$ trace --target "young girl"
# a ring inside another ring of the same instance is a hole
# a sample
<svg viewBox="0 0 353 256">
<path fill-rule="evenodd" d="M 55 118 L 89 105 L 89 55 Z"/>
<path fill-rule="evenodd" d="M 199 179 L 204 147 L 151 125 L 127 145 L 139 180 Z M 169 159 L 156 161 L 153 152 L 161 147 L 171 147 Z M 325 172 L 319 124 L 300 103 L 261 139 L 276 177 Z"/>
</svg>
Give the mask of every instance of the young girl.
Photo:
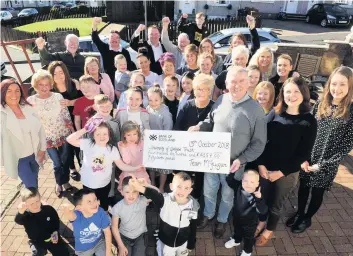
<svg viewBox="0 0 353 256">
<path fill-rule="evenodd" d="M 123 109 L 118 109 L 118 111 L 115 119 L 119 122 L 120 126 L 121 129 L 123 127 L 122 126 L 125 122 L 130 120 L 135 122 L 140 126 L 142 134 L 143 134 L 144 129 L 150 129 L 149 120 L 149 115 L 147 111 L 143 108 L 140 106 L 142 105 L 143 93 L 141 87 L 136 87 L 134 88 L 130 88 L 130 89 L 126 91 L 127 103 L 127 108 Z"/>
<path fill-rule="evenodd" d="M 132 172 L 142 170 L 143 166 L 130 166 L 124 163 L 121 159 L 118 150 L 113 142 L 112 130 L 109 124 L 102 118 L 90 118 L 84 128 L 70 135 L 66 140 L 72 145 L 78 147 L 83 151 L 83 160 L 81 170 L 81 181 L 84 188 L 89 188 L 95 191 L 96 196 L 100 201 L 100 205 L 106 212 L 108 209 L 108 203 L 109 205 L 108 195 L 110 190 L 113 162 L 123 171 Z M 84 139 L 81 137 L 88 132 L 90 138 Z"/>
<path fill-rule="evenodd" d="M 118 147 L 124 163 L 128 165 L 135 166 L 141 166 L 143 159 L 143 143 L 142 136 L 140 128 L 138 124 L 132 121 L 128 121 L 123 124 L 122 129 L 122 141 L 118 142 Z M 119 177 L 119 184 L 118 189 L 120 193 L 122 189 L 122 182 L 124 178 L 133 174 L 137 179 L 144 178 L 146 182 L 151 183 L 148 175 L 145 168 L 142 167 L 138 170 L 134 170 L 133 172 L 129 171 L 122 171 Z"/>
<path fill-rule="evenodd" d="M 169 109 L 169 110 L 172 115 L 173 119 L 173 123 L 175 123 L 176 119 L 179 102 L 179 101 L 176 96 L 178 89 L 178 83 L 179 83 L 177 78 L 172 76 L 171 78 L 170 76 L 165 78 L 163 82 L 165 95 L 163 96 L 163 100 L 166 105 Z"/>
<path fill-rule="evenodd" d="M 250 66 L 254 65 L 258 66 L 261 72 L 261 75 L 262 81 L 267 81 L 276 74 L 276 67 L 274 64 L 274 57 L 273 53 L 271 49 L 267 47 L 261 47 L 252 57 L 250 60 L 249 65 Z"/>
<path fill-rule="evenodd" d="M 180 75 L 182 75 L 186 72 L 188 71 L 194 73 L 198 71 L 199 69 L 197 64 L 198 54 L 198 48 L 197 46 L 193 44 L 190 44 L 185 47 L 184 52 L 185 65 L 182 66 L 177 69 L 176 73 Z"/>
<path fill-rule="evenodd" d="M 188 71 L 184 73 L 184 74 L 182 77 L 182 95 L 181 95 L 177 113 L 178 116 L 179 111 L 180 111 L 187 101 L 194 98 L 193 88 L 192 83 L 195 76 L 195 74 L 191 72 Z"/>
<path fill-rule="evenodd" d="M 272 109 L 275 97 L 275 92 L 273 84 L 269 82 L 264 81 L 262 82 L 261 82 L 256 86 L 254 91 L 252 95 L 251 95 L 262 107 L 266 115 L 267 114 L 272 110 Z"/>
<path fill-rule="evenodd" d="M 247 67 L 249 80 L 250 81 L 250 85 L 247 91 L 249 95 L 249 96 L 253 97 L 253 93 L 256 87 L 259 83 L 261 80 L 261 72 L 258 66 L 252 65 L 254 66 L 251 66 Z"/>
<path fill-rule="evenodd" d="M 146 107 L 147 107 L 148 103 L 148 99 L 146 93 L 144 92 L 145 90 L 145 76 L 140 72 L 134 72 L 131 77 L 130 82 L 129 88 L 134 88 L 138 87 L 142 88 L 143 94 L 143 106 Z M 117 108 L 119 109 L 126 108 L 127 106 L 127 97 L 126 95 L 127 91 L 125 91 L 120 94 L 119 102 Z"/>
<path fill-rule="evenodd" d="M 353 148 L 353 106 L 352 102 L 353 94 L 353 71 L 348 67 L 343 66 L 334 70 L 330 76 L 324 90 L 322 100 L 318 101 L 314 106 L 313 113 L 318 121 L 318 129 L 316 138 L 309 162 L 304 162 L 301 166 L 302 170 L 300 173 L 300 185 L 298 195 L 298 210 L 297 214 L 288 220 L 286 226 L 292 226 L 291 230 L 295 233 L 300 233 L 305 231 L 311 224 L 311 219 L 319 209 L 322 203 L 325 190 L 329 191 L 337 174 L 339 163 Z M 305 211 L 310 192 L 311 198 L 306 214 Z"/>
<path fill-rule="evenodd" d="M 161 88 L 158 86 L 154 86 L 148 90 L 149 105 L 147 108 L 147 110 L 150 115 L 150 126 L 152 130 L 172 130 L 173 126 L 172 114 L 169 112 L 169 108 L 163 104 L 163 94 Z M 168 174 L 172 173 L 172 170 L 159 169 L 152 168 L 150 171 L 151 180 L 153 185 L 155 185 L 155 172 L 160 172 L 160 178 L 159 189 L 163 194 L 166 180 Z"/>
</svg>

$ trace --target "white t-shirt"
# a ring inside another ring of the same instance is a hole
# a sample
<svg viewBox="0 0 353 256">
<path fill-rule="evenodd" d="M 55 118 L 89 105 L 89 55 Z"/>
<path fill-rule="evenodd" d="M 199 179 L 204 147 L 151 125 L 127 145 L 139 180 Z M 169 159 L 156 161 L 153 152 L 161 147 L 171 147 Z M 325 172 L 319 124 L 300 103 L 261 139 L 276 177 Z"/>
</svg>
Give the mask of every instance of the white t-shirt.
<svg viewBox="0 0 353 256">
<path fill-rule="evenodd" d="M 83 159 L 82 166 L 80 171 L 82 184 L 90 188 L 95 189 L 104 187 L 111 182 L 112 169 L 112 165 L 114 160 L 120 160 L 120 155 L 117 148 L 115 146 L 110 150 L 110 146 L 104 147 L 99 146 L 96 144 L 91 144 L 90 139 L 80 139 L 80 148 L 83 152 Z"/>
<path fill-rule="evenodd" d="M 153 83 L 158 82 L 159 78 L 159 76 L 155 73 L 151 71 L 150 70 L 150 74 L 147 76 L 145 76 L 145 85 L 146 89 L 152 88 L 151 87 L 155 84 Z"/>
</svg>

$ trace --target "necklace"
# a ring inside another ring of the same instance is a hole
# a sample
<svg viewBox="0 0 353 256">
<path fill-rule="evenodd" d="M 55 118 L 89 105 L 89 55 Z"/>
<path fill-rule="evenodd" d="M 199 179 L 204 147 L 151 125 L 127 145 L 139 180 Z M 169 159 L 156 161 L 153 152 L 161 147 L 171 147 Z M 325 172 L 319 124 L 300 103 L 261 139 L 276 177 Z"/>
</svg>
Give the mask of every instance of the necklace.
<svg viewBox="0 0 353 256">
<path fill-rule="evenodd" d="M 197 115 L 198 120 L 202 114 L 204 114 L 207 109 L 207 106 L 208 104 L 202 108 L 201 107 L 199 108 L 196 103 L 195 101 L 195 103 Z M 200 110 L 202 111 L 199 111 Z"/>
</svg>

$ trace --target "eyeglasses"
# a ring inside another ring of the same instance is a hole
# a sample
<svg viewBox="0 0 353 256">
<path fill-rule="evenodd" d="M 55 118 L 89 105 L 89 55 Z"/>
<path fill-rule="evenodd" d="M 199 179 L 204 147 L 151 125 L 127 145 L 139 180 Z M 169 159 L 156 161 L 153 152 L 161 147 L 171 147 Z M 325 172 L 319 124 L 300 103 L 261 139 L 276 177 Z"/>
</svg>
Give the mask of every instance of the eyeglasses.
<svg viewBox="0 0 353 256">
<path fill-rule="evenodd" d="M 196 91 L 200 93 L 201 92 L 206 92 L 210 90 L 209 88 L 197 88 Z"/>
</svg>

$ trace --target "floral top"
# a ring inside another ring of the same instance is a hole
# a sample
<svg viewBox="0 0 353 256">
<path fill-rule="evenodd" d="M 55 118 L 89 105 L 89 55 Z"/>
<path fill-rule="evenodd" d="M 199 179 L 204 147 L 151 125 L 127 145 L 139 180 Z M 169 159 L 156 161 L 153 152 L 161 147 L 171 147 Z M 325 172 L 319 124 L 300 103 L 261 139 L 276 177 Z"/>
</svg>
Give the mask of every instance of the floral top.
<svg viewBox="0 0 353 256">
<path fill-rule="evenodd" d="M 71 128 L 73 127 L 69 112 L 67 108 L 60 105 L 60 100 L 64 99 L 60 93 L 53 93 L 50 97 L 46 99 L 39 98 L 38 94 L 29 97 L 27 100 L 34 107 L 37 112 L 45 131 L 46 136 L 47 148 L 59 147 L 66 142 L 66 137 L 71 134 Z"/>
</svg>

